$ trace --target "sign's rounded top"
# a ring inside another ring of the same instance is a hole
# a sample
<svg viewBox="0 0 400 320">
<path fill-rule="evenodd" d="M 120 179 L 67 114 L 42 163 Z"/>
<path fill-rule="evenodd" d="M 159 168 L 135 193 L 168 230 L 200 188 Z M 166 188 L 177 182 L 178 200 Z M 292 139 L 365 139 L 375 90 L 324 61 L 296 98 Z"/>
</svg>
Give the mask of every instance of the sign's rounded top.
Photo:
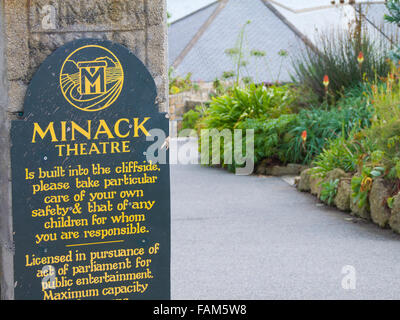
<svg viewBox="0 0 400 320">
<path fill-rule="evenodd" d="M 124 70 L 119 60 L 113 52 L 103 46 L 91 44 L 81 47 L 72 52 L 65 60 L 60 71 L 60 86 L 65 99 L 73 106 L 83 111 L 94 112 L 104 109 L 112 105 L 118 98 L 121 93 L 124 82 Z"/>
<path fill-rule="evenodd" d="M 106 40 L 90 39 L 74 40 L 64 45 L 47 58 L 36 73 L 30 84 L 25 98 L 24 111 L 25 116 L 33 117 L 70 118 L 92 118 L 102 114 L 109 116 L 117 114 L 137 114 L 159 112 L 155 102 L 157 93 L 154 80 L 142 62 L 124 46 Z"/>
</svg>

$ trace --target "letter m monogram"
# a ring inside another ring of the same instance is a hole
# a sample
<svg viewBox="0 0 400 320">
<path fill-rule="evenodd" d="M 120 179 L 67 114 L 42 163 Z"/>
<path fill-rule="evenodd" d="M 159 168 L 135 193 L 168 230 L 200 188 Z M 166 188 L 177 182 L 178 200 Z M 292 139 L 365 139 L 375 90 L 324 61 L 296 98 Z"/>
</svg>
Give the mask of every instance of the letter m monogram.
<svg viewBox="0 0 400 320">
<path fill-rule="evenodd" d="M 80 76 L 80 92 L 82 95 L 101 94 L 106 93 L 106 69 L 107 65 L 106 62 L 91 61 L 89 62 L 79 62 L 78 64 Z"/>
</svg>

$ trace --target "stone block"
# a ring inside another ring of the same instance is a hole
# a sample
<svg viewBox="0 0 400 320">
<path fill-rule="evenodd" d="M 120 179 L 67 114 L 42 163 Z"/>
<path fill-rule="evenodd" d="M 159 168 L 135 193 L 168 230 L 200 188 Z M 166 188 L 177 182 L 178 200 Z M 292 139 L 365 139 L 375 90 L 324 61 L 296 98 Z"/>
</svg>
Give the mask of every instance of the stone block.
<svg viewBox="0 0 400 320">
<path fill-rule="evenodd" d="M 137 31 L 125 32 L 111 32 L 112 35 L 109 40 L 119 43 L 125 46 L 131 50 L 145 65 L 146 63 L 146 32 L 142 30 L 135 30 Z"/>
<path fill-rule="evenodd" d="M 294 175 L 295 176 L 300 174 L 301 170 L 303 167 L 299 165 L 294 164 L 290 164 L 286 166 L 273 166 L 267 170 L 270 175 L 277 176 L 286 176 L 284 175 L 292 176 Z"/>
<path fill-rule="evenodd" d="M 263 159 L 257 166 L 256 170 L 256 174 L 260 175 L 264 175 L 266 174 L 266 170 L 268 166 L 269 159 Z"/>
<path fill-rule="evenodd" d="M 163 0 L 150 0 L 152 1 L 147 1 L 147 22 L 149 26 L 163 24 L 166 19 L 165 1 Z"/>
<path fill-rule="evenodd" d="M 381 227 L 388 227 L 389 220 L 391 213 L 386 203 L 388 197 L 390 197 L 390 191 L 387 183 L 381 178 L 379 178 L 374 180 L 370 193 L 369 197 L 371 218 L 373 222 L 377 224 Z"/>
<path fill-rule="evenodd" d="M 323 179 L 320 175 L 316 174 L 312 174 L 310 178 L 310 188 L 311 194 L 315 195 L 319 198 L 320 196 L 322 187 Z"/>
<path fill-rule="evenodd" d="M 334 203 L 337 208 L 344 211 L 350 211 L 350 207 L 351 195 L 352 191 L 351 190 L 351 180 L 348 178 L 342 178 L 339 182 L 336 196 L 334 200 Z"/>
<path fill-rule="evenodd" d="M 330 181 L 334 181 L 337 179 L 341 180 L 339 179 L 346 177 L 347 175 L 345 171 L 341 169 L 337 168 L 331 171 L 327 172 L 325 177 L 324 180 L 325 181 L 329 182 Z"/>
<path fill-rule="evenodd" d="M 7 110 L 9 112 L 15 113 L 16 112 L 22 112 L 23 110 L 23 104 L 27 88 L 27 86 L 24 82 L 20 81 L 9 81 L 8 97 L 8 101 Z"/>
<path fill-rule="evenodd" d="M 391 210 L 391 215 L 389 219 L 389 225 L 391 229 L 400 234 L 400 193 L 399 193 L 393 197 L 393 206 Z"/>
<path fill-rule="evenodd" d="M 6 49 L 5 49 L 7 64 L 7 80 L 18 80 L 27 81 L 27 78 L 29 66 L 29 45 L 28 38 L 29 40 L 28 19 L 26 14 L 27 0 L 8 0 L 4 2 L 4 9 L 5 27 Z"/>
<path fill-rule="evenodd" d="M 307 192 L 311 191 L 311 177 L 313 170 L 311 169 L 306 169 L 301 172 L 300 179 L 298 186 L 298 190 L 303 192 Z"/>
<path fill-rule="evenodd" d="M 144 0 L 47 0 L 32 0 L 30 4 L 29 13 L 29 21 L 32 32 L 47 32 L 51 31 L 64 32 L 81 32 L 94 31 L 98 32 L 117 31 L 129 31 L 141 29 L 144 30 L 146 26 L 146 10 Z"/>
</svg>

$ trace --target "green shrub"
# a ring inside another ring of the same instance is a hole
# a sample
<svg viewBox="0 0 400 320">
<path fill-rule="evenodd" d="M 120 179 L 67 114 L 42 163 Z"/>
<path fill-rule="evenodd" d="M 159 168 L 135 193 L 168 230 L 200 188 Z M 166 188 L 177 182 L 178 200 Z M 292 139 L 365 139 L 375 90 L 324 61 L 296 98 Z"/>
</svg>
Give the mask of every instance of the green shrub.
<svg viewBox="0 0 400 320">
<path fill-rule="evenodd" d="M 318 155 L 313 163 L 318 168 L 318 172 L 322 173 L 323 175 L 332 170 L 339 168 L 347 172 L 355 172 L 357 168 L 358 157 L 360 153 L 357 145 L 351 140 L 347 140 L 345 136 L 343 135 L 338 138 L 331 140 L 327 143 L 327 147 Z"/>
<path fill-rule="evenodd" d="M 266 120 L 254 119 L 248 119 L 240 124 L 237 128 L 244 130 L 249 129 L 253 129 L 255 138 L 254 144 L 255 164 L 265 158 L 269 158 L 278 160 L 283 163 L 286 162 L 285 154 L 285 150 L 282 148 L 283 142 L 286 138 L 287 133 L 297 120 L 297 115 L 295 114 L 281 115 L 279 118 Z"/>
<path fill-rule="evenodd" d="M 311 163 L 314 158 L 322 152 L 326 145 L 343 134 L 347 138 L 350 131 L 364 128 L 369 125 L 369 120 L 371 116 L 371 112 L 366 101 L 364 105 L 356 106 L 349 106 L 344 103 L 340 109 L 335 108 L 327 109 L 314 108 L 310 110 L 302 110 L 298 115 L 298 120 L 297 125 L 288 132 L 289 139 L 283 147 L 286 149 L 286 161 L 294 163 L 303 163 L 307 164 Z M 305 130 L 307 133 L 307 141 L 303 142 L 302 134 Z"/>
<path fill-rule="evenodd" d="M 169 94 L 177 94 L 183 91 L 187 91 L 192 89 L 196 85 L 192 82 L 191 78 L 192 74 L 188 73 L 185 77 L 177 76 L 174 75 L 174 69 L 171 67 L 168 72 L 169 80 Z"/>
<path fill-rule="evenodd" d="M 320 103 L 318 97 L 312 90 L 312 89 L 304 85 L 298 84 L 293 84 L 289 87 L 292 93 L 296 98 L 295 102 L 292 105 L 292 109 L 294 113 L 298 113 L 301 109 L 305 108 L 306 109 L 310 108 L 310 106 L 315 106 L 320 105 Z"/>
<path fill-rule="evenodd" d="M 223 130 L 228 129 L 254 130 L 255 164 L 266 158 L 278 161 L 284 164 L 291 163 L 299 163 L 310 164 L 322 151 L 324 155 L 319 159 L 319 164 L 328 171 L 334 169 L 336 164 L 347 171 L 354 171 L 357 161 L 358 154 L 353 146 L 347 148 L 341 148 L 340 142 L 333 142 L 343 136 L 345 141 L 351 132 L 355 132 L 370 125 L 370 119 L 372 115 L 368 101 L 369 96 L 362 86 L 347 90 L 338 102 L 337 107 L 303 109 L 297 114 L 290 113 L 294 104 L 292 87 L 275 87 L 267 88 L 251 86 L 246 89 L 235 89 L 232 96 L 226 95 L 214 99 L 206 113 L 206 117 L 200 121 L 202 128 Z M 328 145 L 336 148 L 329 152 L 323 149 Z M 307 133 L 306 141 L 302 136 L 303 131 Z M 221 145 L 221 155 L 223 154 Z"/>
<path fill-rule="evenodd" d="M 279 157 L 278 153 L 280 152 L 279 146 L 283 135 L 289 130 L 288 123 L 295 119 L 297 115 L 290 115 L 292 111 L 291 106 L 296 102 L 296 95 L 291 91 L 289 86 L 274 86 L 268 87 L 251 84 L 243 88 L 234 87 L 230 93 L 219 97 L 213 98 L 209 106 L 206 111 L 204 118 L 200 119 L 198 123 L 198 129 L 216 129 L 220 131 L 227 129 L 231 130 L 240 129 L 244 130 L 249 129 L 255 129 L 255 160 L 256 162 L 268 156 L 274 156 Z M 227 165 L 232 171 L 236 166 L 236 164 Z M 223 144 L 221 144 L 221 158 L 224 155 Z M 245 136 L 243 133 L 243 140 L 240 144 L 245 145 Z M 210 143 L 210 156 L 212 156 L 212 146 Z M 223 158 L 219 162 L 225 166 Z M 235 150 L 233 145 L 232 154 Z M 200 147 L 201 145 L 201 136 L 200 138 Z"/>
<path fill-rule="evenodd" d="M 379 175 L 391 179 L 400 179 L 400 122 L 399 118 L 400 92 L 400 87 L 393 82 L 389 90 L 387 83 L 378 83 L 373 86 L 371 98 L 374 104 L 373 111 L 369 111 L 370 114 L 371 124 L 365 123 L 360 127 L 361 131 L 356 127 L 353 127 L 352 131 L 349 135 L 349 138 L 345 135 L 331 141 L 321 154 L 316 157 L 314 164 L 319 167 L 319 172 L 324 173 L 339 167 L 347 172 L 354 172 L 357 170 L 362 173 L 363 177 L 355 177 L 353 183 L 353 188 L 357 197 L 357 202 L 361 202 L 361 206 L 363 206 L 369 190 L 361 190 L 365 189 L 367 178 L 374 178 L 378 172 L 372 168 L 383 168 Z M 364 180 L 364 188 L 361 187 Z"/>
<path fill-rule="evenodd" d="M 201 112 L 200 112 L 197 110 L 190 110 L 183 115 L 182 126 L 182 130 L 187 129 L 196 129 L 196 125 L 199 120 L 202 116 Z"/>
<path fill-rule="evenodd" d="M 370 91 L 368 87 L 359 85 L 344 92 L 335 106 L 329 106 L 325 103 L 322 107 L 301 108 L 299 113 L 294 113 L 298 107 L 297 98 L 301 93 L 296 86 L 273 86 L 268 88 L 252 84 L 243 88 L 234 88 L 228 93 L 213 99 L 203 118 L 191 113 L 186 116 L 185 122 L 197 121 L 197 129 L 204 129 L 230 130 L 239 129 L 244 130 L 253 129 L 255 134 L 255 164 L 266 158 L 285 164 L 290 163 L 297 163 L 310 164 L 321 152 L 325 153 L 318 160 L 323 168 L 328 171 L 337 166 L 347 171 L 355 171 L 359 153 L 350 143 L 346 148 L 341 148 L 349 136 L 370 125 L 372 110 L 369 103 L 370 97 Z M 343 137 L 342 142 L 334 140 Z M 305 140 L 304 133 L 308 134 Z M 223 147 L 221 143 L 221 156 Z"/>
<path fill-rule="evenodd" d="M 361 165 L 374 166 L 378 165 L 386 167 L 390 178 L 400 178 L 397 172 L 396 167 L 400 159 L 400 75 L 400 70 L 393 65 L 391 71 L 383 82 L 376 81 L 372 88 L 371 98 L 374 108 L 374 112 L 371 118 L 372 123 L 370 127 L 362 131 L 363 138 L 361 142 L 363 148 L 363 157 Z"/>
<path fill-rule="evenodd" d="M 219 130 L 226 129 L 235 129 L 239 124 L 247 119 L 261 119 L 276 118 L 283 114 L 291 113 L 290 105 L 294 103 L 296 97 L 292 93 L 287 86 L 275 86 L 267 88 L 263 86 L 258 86 L 252 84 L 243 88 L 237 87 L 233 89 L 231 95 L 226 94 L 220 97 L 213 98 L 207 111 L 206 116 L 202 121 L 203 128 L 211 129 L 214 128 Z"/>
<path fill-rule="evenodd" d="M 395 165 L 396 160 L 400 158 L 400 120 L 396 119 L 392 121 L 383 125 L 373 124 L 369 129 L 365 131 L 366 139 L 368 139 L 368 143 L 370 144 L 370 152 L 379 151 L 383 153 L 382 160 L 387 166 L 391 166 Z"/>
</svg>

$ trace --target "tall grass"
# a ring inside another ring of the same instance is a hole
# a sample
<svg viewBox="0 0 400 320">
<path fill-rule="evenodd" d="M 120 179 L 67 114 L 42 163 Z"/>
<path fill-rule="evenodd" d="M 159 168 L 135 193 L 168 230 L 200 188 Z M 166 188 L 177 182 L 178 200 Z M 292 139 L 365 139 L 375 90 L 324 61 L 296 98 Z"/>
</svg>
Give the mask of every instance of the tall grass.
<svg viewBox="0 0 400 320">
<path fill-rule="evenodd" d="M 317 50 L 307 47 L 293 61 L 294 72 L 293 79 L 295 81 L 301 83 L 310 88 L 318 95 L 321 101 L 327 96 L 337 99 L 346 88 L 354 87 L 365 80 L 386 76 L 390 69 L 387 57 L 391 45 L 389 41 L 382 36 L 375 35 L 373 40 L 368 32 L 347 32 L 334 31 L 324 34 L 320 34 L 316 46 Z M 326 74 L 329 78 L 328 93 L 323 84 L 323 79 Z M 360 52 L 362 52 L 365 60 L 359 65 L 357 58 Z"/>
</svg>

